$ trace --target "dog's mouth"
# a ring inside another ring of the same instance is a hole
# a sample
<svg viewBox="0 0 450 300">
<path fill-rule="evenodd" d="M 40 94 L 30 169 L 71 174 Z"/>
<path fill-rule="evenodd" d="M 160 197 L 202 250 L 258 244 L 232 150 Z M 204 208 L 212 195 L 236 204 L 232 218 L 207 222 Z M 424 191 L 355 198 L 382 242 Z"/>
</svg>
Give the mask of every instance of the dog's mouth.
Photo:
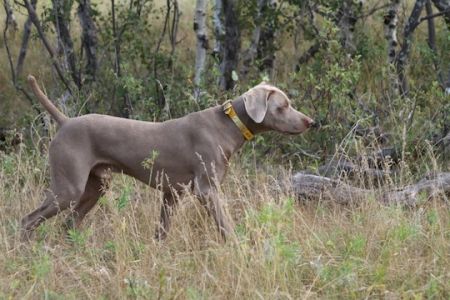
<svg viewBox="0 0 450 300">
<path fill-rule="evenodd" d="M 307 130 L 302 130 L 304 131 L 283 131 L 282 134 L 291 136 L 295 136 L 300 134 L 306 131 Z"/>
</svg>

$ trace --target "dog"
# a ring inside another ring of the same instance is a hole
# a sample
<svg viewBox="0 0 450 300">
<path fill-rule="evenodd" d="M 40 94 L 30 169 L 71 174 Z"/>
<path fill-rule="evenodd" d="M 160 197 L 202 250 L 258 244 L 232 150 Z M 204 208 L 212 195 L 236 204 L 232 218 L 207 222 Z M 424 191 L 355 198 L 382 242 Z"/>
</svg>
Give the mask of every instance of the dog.
<svg viewBox="0 0 450 300">
<path fill-rule="evenodd" d="M 73 226 L 78 227 L 85 216 L 95 205 L 104 191 L 103 184 L 107 181 L 111 172 L 122 172 L 161 191 L 163 195 L 163 201 L 160 212 L 160 222 L 155 235 L 156 239 L 164 239 L 169 231 L 170 219 L 177 201 L 176 193 L 182 194 L 187 188 L 197 197 L 214 219 L 220 233 L 224 239 L 233 231 L 230 221 L 224 212 L 223 205 L 216 192 L 217 188 L 216 183 L 220 184 L 225 176 L 230 158 L 244 143 L 256 134 L 272 130 L 287 134 L 300 134 L 315 124 L 313 119 L 294 109 L 287 95 L 279 89 L 266 83 L 259 84 L 233 100 L 201 111 L 191 113 L 183 117 L 162 122 L 146 122 L 115 117 L 106 115 L 92 114 L 69 118 L 56 108 L 40 89 L 34 77 L 29 74 L 28 82 L 35 95 L 43 106 L 57 122 L 59 128 L 49 147 L 49 159 L 51 180 L 42 205 L 24 217 L 21 222 L 23 231 L 27 236 L 43 221 L 66 209 L 71 208 L 70 218 L 73 222 Z M 144 167 L 143 162 L 153 155 L 151 167 Z"/>
</svg>

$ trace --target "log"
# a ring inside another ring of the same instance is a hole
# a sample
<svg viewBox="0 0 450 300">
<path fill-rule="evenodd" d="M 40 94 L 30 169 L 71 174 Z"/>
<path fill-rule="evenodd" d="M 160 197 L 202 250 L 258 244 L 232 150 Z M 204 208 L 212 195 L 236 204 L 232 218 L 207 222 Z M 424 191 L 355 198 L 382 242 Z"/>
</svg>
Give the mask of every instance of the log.
<svg viewBox="0 0 450 300">
<path fill-rule="evenodd" d="M 414 207 L 424 202 L 442 195 L 450 196 L 450 172 L 439 173 L 428 175 L 415 184 L 408 185 L 402 188 L 393 190 L 373 189 L 370 190 L 353 186 L 342 181 L 321 176 L 299 172 L 294 175 L 292 179 L 292 189 L 294 193 L 299 200 L 326 200 L 345 205 L 359 203 L 368 199 L 373 199 L 387 205 L 398 205 L 410 207 Z"/>
</svg>

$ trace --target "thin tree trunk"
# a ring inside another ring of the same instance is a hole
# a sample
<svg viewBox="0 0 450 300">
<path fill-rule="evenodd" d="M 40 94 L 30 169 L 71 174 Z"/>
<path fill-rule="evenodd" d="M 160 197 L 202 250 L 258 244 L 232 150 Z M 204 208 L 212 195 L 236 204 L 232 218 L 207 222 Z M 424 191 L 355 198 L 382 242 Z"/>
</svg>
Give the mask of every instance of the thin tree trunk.
<svg viewBox="0 0 450 300">
<path fill-rule="evenodd" d="M 337 24 L 340 30 L 341 38 L 341 42 L 343 46 L 348 52 L 352 54 L 356 51 L 356 47 L 354 43 L 353 34 L 355 29 L 355 25 L 358 19 L 357 16 L 357 12 L 361 11 L 364 1 L 344 0 L 338 11 L 337 18 Z"/>
<path fill-rule="evenodd" d="M 215 38 L 215 43 L 213 51 L 213 55 L 219 65 L 220 65 L 221 61 L 222 61 L 223 47 L 223 42 L 225 35 L 225 28 L 222 20 L 223 14 L 223 10 L 222 1 L 224 0 L 214 0 L 213 19 L 214 30 Z"/>
<path fill-rule="evenodd" d="M 313 33 L 316 37 L 316 40 L 313 45 L 312 45 L 300 56 L 296 65 L 295 66 L 295 71 L 298 72 L 300 71 L 302 65 L 306 63 L 317 54 L 320 50 L 325 44 L 322 38 L 320 38 L 320 34 L 319 30 L 316 25 L 316 18 L 314 10 L 309 1 L 308 1 L 301 7 L 304 12 L 302 15 L 298 26 L 302 28 L 304 31 L 308 31 L 307 27 L 310 27 Z M 299 47 L 296 43 L 296 49 Z"/>
<path fill-rule="evenodd" d="M 159 37 L 153 57 L 153 74 L 155 82 L 155 90 L 157 94 L 156 101 L 157 105 L 161 108 L 164 108 L 166 105 L 166 100 L 163 86 L 158 78 L 158 61 L 157 57 L 162 43 L 165 35 L 169 26 L 170 17 L 171 9 L 171 5 L 170 0 L 166 0 L 166 10 L 163 28 Z"/>
<path fill-rule="evenodd" d="M 257 49 L 257 60 L 260 61 L 259 70 L 262 72 L 267 72 L 270 78 L 272 78 L 275 61 L 275 56 L 276 46 L 275 42 L 276 30 L 278 26 L 277 18 L 276 13 L 277 2 L 274 0 L 265 0 L 262 7 L 262 14 L 266 22 L 262 24 L 259 41 L 259 45 Z"/>
<path fill-rule="evenodd" d="M 301 67 L 300 66 L 306 63 L 318 53 L 322 46 L 322 43 L 318 42 L 315 42 L 305 53 L 300 56 L 297 63 L 295 67 L 296 72 L 299 72 Z"/>
<path fill-rule="evenodd" d="M 39 114 L 41 113 L 39 108 L 33 105 L 33 100 L 29 94 L 19 85 L 17 79 L 18 79 L 17 74 L 17 72 L 15 71 L 12 57 L 11 52 L 9 47 L 8 38 L 7 32 L 11 23 L 9 19 L 12 16 L 7 12 L 8 8 L 6 4 L 6 0 L 3 0 L 4 7 L 6 14 L 5 26 L 3 31 L 3 35 L 4 43 L 8 60 L 10 68 L 12 83 L 16 90 L 21 91 L 30 102 L 35 111 Z"/>
<path fill-rule="evenodd" d="M 258 53 L 258 46 L 260 42 L 261 31 L 262 15 L 262 9 L 265 4 L 268 0 L 257 0 L 257 10 L 255 20 L 256 25 L 253 31 L 250 45 L 243 54 L 242 62 L 243 61 L 241 72 L 241 75 L 245 76 L 249 73 L 250 69 L 253 64 L 256 57 Z"/>
<path fill-rule="evenodd" d="M 96 51 L 97 49 L 97 30 L 94 22 L 92 18 L 92 13 L 91 4 L 90 0 L 79 0 L 78 15 L 82 29 L 82 35 L 81 39 L 83 48 L 86 55 L 86 61 L 85 72 L 88 81 L 96 81 L 97 63 Z"/>
<path fill-rule="evenodd" d="M 69 29 L 70 19 L 70 14 L 72 6 L 72 1 L 52 0 L 54 19 L 54 23 L 58 39 L 58 43 L 62 51 L 69 70 L 71 76 L 78 88 L 81 88 L 81 81 L 78 76 L 76 59 L 76 55 L 74 49 L 73 42 L 70 33 Z"/>
<path fill-rule="evenodd" d="M 35 26 L 39 36 L 44 45 L 48 52 L 51 59 L 52 63 L 56 70 L 58 75 L 63 83 L 71 95 L 72 93 L 69 83 L 65 78 L 63 72 L 60 67 L 55 58 L 55 53 L 49 42 L 44 34 L 44 32 L 41 25 L 38 17 L 34 8 L 29 1 L 30 0 L 24 0 L 24 3 L 27 10 L 30 18 L 32 22 Z"/>
<path fill-rule="evenodd" d="M 223 56 L 220 68 L 221 70 L 221 76 L 220 85 L 223 90 L 230 90 L 235 86 L 235 82 L 233 72 L 237 73 L 237 68 L 239 59 L 240 43 L 240 34 L 238 20 L 238 15 L 236 9 L 236 0 L 223 0 L 224 16 L 225 33 L 224 40 Z"/>
<path fill-rule="evenodd" d="M 389 66 L 388 75 L 388 80 L 390 87 L 390 92 L 394 95 L 399 95 L 399 85 L 398 78 L 394 71 L 395 69 L 395 63 L 397 55 L 397 51 L 398 43 L 397 34 L 398 16 L 400 5 L 400 0 L 390 0 L 390 4 L 388 9 L 384 17 L 384 23 L 385 37 L 388 43 L 387 47 L 388 53 L 388 68 Z"/>
<path fill-rule="evenodd" d="M 19 78 L 22 73 L 23 68 L 23 64 L 25 60 L 29 41 L 31 30 L 32 22 L 30 16 L 28 16 L 24 24 L 24 28 L 23 30 L 21 46 L 16 66 L 16 78 Z M 37 1 L 38 0 L 31 0 L 31 4 L 34 9 L 35 9 Z"/>
<path fill-rule="evenodd" d="M 206 26 L 206 16 L 207 0 L 197 0 L 196 5 L 196 9 L 194 19 L 194 30 L 196 34 L 197 39 L 196 58 L 195 64 L 194 89 L 194 97 L 196 101 L 200 98 L 201 88 L 203 81 L 203 76 L 206 58 L 206 54 L 208 47 L 208 40 Z"/>
<path fill-rule="evenodd" d="M 173 63 L 173 60 L 175 53 L 177 42 L 177 38 L 179 21 L 181 14 L 179 7 L 178 0 L 172 0 L 173 7 L 172 12 L 172 21 L 170 25 L 169 26 L 169 32 L 168 30 L 169 35 L 169 39 L 171 47 L 171 50 L 169 63 L 169 67 L 171 67 Z"/>
<path fill-rule="evenodd" d="M 111 0 L 111 7 L 112 27 L 112 31 L 114 42 L 115 61 L 114 62 L 115 70 L 115 74 L 118 80 L 122 77 L 121 71 L 121 35 L 125 29 L 124 30 L 124 26 L 119 34 L 116 21 L 115 8 L 115 0 Z M 132 112 L 132 108 L 131 103 L 129 99 L 127 91 L 122 90 L 122 86 L 120 86 L 120 90 L 123 98 L 123 104 L 119 105 L 119 112 L 118 112 L 121 116 L 125 118 L 129 118 Z M 113 95 L 113 103 L 115 103 L 116 88 L 114 88 Z M 120 80 L 118 81 L 122 84 Z"/>
<path fill-rule="evenodd" d="M 444 14 L 444 19 L 447 25 L 448 30 L 450 31 L 450 0 L 432 0 L 432 1 L 435 6 L 439 11 L 439 12 Z M 447 95 L 450 95 L 450 69 L 448 72 L 447 79 L 442 81 L 445 81 L 444 84 L 445 91 Z"/>
<path fill-rule="evenodd" d="M 437 51 L 436 42 L 436 31 L 435 29 L 434 18 L 429 17 L 433 15 L 433 9 L 432 5 L 431 0 L 427 0 L 425 8 L 426 8 L 426 12 L 428 17 L 427 21 L 428 25 L 428 39 L 427 41 L 430 48 L 432 52 L 434 67 L 435 65 L 435 69 L 439 83 L 443 86 L 444 84 L 441 70 L 437 56 L 438 55 Z"/>
<path fill-rule="evenodd" d="M 6 16 L 7 14 L 8 25 L 12 26 L 13 30 L 16 31 L 18 30 L 18 25 L 17 20 L 16 18 L 9 2 L 9 0 L 4 0 L 4 5 Z"/>
<path fill-rule="evenodd" d="M 439 11 L 439 12 L 444 13 L 444 19 L 446 23 L 449 30 L 450 30 L 450 0 L 432 0 L 432 1 L 435 6 Z"/>
<path fill-rule="evenodd" d="M 413 9 L 405 27 L 403 35 L 403 44 L 399 53 L 395 61 L 398 76 L 399 80 L 400 96 L 406 96 L 409 92 L 409 87 L 407 78 L 406 73 L 406 68 L 408 63 L 409 57 L 412 41 L 412 35 L 417 27 L 420 23 L 419 19 L 427 0 L 417 0 L 414 5 Z"/>
</svg>

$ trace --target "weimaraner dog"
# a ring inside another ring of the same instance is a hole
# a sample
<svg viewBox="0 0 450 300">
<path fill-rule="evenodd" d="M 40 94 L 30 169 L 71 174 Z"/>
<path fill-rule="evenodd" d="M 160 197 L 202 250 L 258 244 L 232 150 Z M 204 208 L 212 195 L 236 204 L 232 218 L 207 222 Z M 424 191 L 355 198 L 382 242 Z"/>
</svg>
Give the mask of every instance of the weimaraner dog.
<svg viewBox="0 0 450 300">
<path fill-rule="evenodd" d="M 69 118 L 55 107 L 38 86 L 34 77 L 30 75 L 28 81 L 35 95 L 58 124 L 59 128 L 49 147 L 49 157 L 51 180 L 50 189 L 46 191 L 46 197 L 41 206 L 22 219 L 22 229 L 26 237 L 43 221 L 70 207 L 72 226 L 79 226 L 86 214 L 94 207 L 104 190 L 103 185 L 111 172 L 123 172 L 163 192 L 163 201 L 160 214 L 160 223 L 156 231 L 156 239 L 165 239 L 170 225 L 170 218 L 178 195 L 189 189 L 197 197 L 213 217 L 220 233 L 225 238 L 233 229 L 223 209 L 222 203 L 216 192 L 216 184 L 222 182 L 227 169 L 230 157 L 248 140 L 255 134 L 271 130 L 289 134 L 300 134 L 313 125 L 314 121 L 310 118 L 294 109 L 285 93 L 272 85 L 261 83 L 230 102 L 187 115 L 181 118 L 158 123 L 133 120 L 104 115 L 92 114 Z M 142 164 L 151 157 L 151 167 Z"/>
</svg>

